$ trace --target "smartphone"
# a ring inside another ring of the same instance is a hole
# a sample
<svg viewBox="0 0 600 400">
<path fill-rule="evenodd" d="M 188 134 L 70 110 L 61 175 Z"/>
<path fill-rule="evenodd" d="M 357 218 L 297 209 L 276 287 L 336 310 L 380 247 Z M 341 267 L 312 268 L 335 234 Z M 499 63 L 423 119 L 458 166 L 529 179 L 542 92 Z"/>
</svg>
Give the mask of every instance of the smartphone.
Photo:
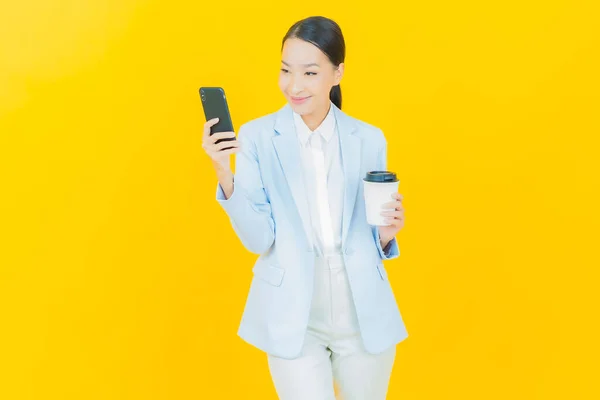
<svg viewBox="0 0 600 400">
<path fill-rule="evenodd" d="M 224 89 L 220 87 L 201 87 L 199 91 L 206 120 L 207 121 L 214 118 L 219 118 L 218 124 L 212 125 L 210 135 L 220 132 L 234 131 L 228 105 L 226 98 Z M 216 143 L 227 141 L 235 140 L 235 138 L 229 138 L 225 139 L 219 139 Z M 228 147 L 223 149 L 224 151 L 233 147 Z"/>
</svg>

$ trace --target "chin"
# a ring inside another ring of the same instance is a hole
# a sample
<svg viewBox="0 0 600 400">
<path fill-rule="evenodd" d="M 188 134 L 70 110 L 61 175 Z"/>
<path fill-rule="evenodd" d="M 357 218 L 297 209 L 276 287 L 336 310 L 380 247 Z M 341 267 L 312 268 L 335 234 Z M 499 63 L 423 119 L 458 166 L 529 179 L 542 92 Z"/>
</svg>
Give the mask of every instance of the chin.
<svg viewBox="0 0 600 400">
<path fill-rule="evenodd" d="M 301 104 L 299 105 L 294 103 L 290 101 L 288 101 L 288 102 L 291 107 L 293 111 L 299 115 L 308 115 L 312 113 L 313 111 L 313 107 L 312 107 L 308 104 Z"/>
<path fill-rule="evenodd" d="M 293 111 L 297 114 L 301 116 L 308 114 L 308 113 L 303 107 L 299 107 L 295 105 L 291 104 L 290 105 Z"/>
</svg>

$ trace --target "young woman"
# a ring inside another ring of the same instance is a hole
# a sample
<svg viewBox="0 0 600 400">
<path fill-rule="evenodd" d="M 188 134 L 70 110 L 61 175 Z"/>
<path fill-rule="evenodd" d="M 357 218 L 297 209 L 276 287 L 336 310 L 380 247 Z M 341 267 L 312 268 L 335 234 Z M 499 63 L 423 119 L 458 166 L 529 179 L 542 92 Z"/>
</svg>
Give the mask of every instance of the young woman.
<svg viewBox="0 0 600 400">
<path fill-rule="evenodd" d="M 253 268 L 254 273 L 238 333 L 244 340 L 266 352 L 273 383 L 281 400 L 334 400 L 336 390 L 346 400 L 385 400 L 397 344 L 408 336 L 382 262 L 397 257 L 399 252 L 395 236 L 405 225 L 401 194 L 395 193 L 383 207 L 388 226 L 370 226 L 366 219 L 362 178 L 370 171 L 386 169 L 386 140 L 381 130 L 342 112 L 340 82 L 344 72 L 345 42 L 339 26 L 332 20 L 322 17 L 311 17 L 295 23 L 286 34 L 282 43 L 282 63 L 278 83 L 288 103 L 280 110 L 241 125 L 237 140 L 214 144 L 220 138 L 236 138 L 233 132 L 209 135 L 210 127 L 218 121 L 210 120 L 204 126 L 203 147 L 212 160 L 218 177 L 216 199 L 229 217 L 233 228 L 244 246 L 259 256 Z M 235 175 L 230 168 L 230 156 L 235 153 Z"/>
</svg>

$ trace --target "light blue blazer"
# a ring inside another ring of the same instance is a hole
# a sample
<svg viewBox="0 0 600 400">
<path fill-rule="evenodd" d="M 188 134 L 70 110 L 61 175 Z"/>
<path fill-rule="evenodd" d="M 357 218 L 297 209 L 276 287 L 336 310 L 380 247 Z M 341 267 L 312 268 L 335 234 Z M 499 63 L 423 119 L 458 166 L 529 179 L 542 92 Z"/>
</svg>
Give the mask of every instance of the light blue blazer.
<svg viewBox="0 0 600 400">
<path fill-rule="evenodd" d="M 235 156 L 234 192 L 229 199 L 225 198 L 221 186 L 217 184 L 217 200 L 227 214 L 234 230 L 247 250 L 259 255 L 253 267 L 253 276 L 238 333 L 243 340 L 268 353 L 283 358 L 295 358 L 301 354 L 308 322 L 313 289 L 315 255 L 310 244 L 311 229 L 308 205 L 302 176 L 300 145 L 295 132 L 292 108 L 287 104 L 278 111 L 248 122 L 240 127 L 238 135 L 242 150 Z M 338 126 L 345 183 L 342 231 L 342 248 L 363 342 L 366 350 L 371 353 L 379 353 L 405 339 L 408 335 L 382 261 L 395 258 L 400 255 L 397 243 L 394 238 L 386 254 L 380 246 L 377 228 L 368 224 L 366 218 L 362 179 L 368 171 L 386 169 L 387 142 L 380 129 L 351 117 L 332 104 Z"/>
</svg>

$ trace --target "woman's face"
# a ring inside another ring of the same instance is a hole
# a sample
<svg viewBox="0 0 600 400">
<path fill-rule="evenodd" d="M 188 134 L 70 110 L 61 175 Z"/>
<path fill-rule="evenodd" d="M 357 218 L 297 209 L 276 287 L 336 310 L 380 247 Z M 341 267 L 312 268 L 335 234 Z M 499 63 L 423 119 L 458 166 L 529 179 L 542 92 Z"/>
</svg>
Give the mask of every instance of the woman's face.
<svg viewBox="0 0 600 400">
<path fill-rule="evenodd" d="M 344 63 L 340 64 L 339 67 L 334 66 L 326 55 L 314 45 L 300 39 L 295 38 L 286 40 L 282 52 L 282 62 L 279 80 L 279 87 L 294 111 L 300 115 L 309 115 L 319 110 L 327 110 L 330 102 L 329 96 L 331 88 L 340 83 L 343 73 Z"/>
</svg>

